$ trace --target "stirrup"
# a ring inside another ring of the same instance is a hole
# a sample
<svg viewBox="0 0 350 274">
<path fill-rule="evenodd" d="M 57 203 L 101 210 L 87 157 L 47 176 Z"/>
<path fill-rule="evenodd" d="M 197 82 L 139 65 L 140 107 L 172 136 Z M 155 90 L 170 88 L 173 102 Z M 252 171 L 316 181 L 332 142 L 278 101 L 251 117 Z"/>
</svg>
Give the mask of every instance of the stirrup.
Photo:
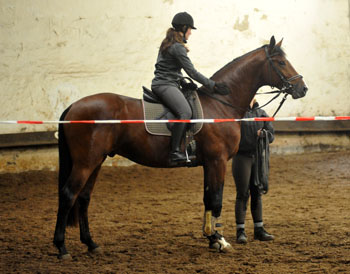
<svg viewBox="0 0 350 274">
<path fill-rule="evenodd" d="M 171 152 L 170 157 L 170 161 L 173 162 L 187 162 L 188 158 L 186 155 L 179 151 L 173 151 L 175 152 Z"/>
<path fill-rule="evenodd" d="M 189 156 L 188 153 L 187 149 L 185 149 L 186 161 L 187 163 L 191 163 L 191 159 L 192 160 L 196 158 L 193 156 Z"/>
</svg>

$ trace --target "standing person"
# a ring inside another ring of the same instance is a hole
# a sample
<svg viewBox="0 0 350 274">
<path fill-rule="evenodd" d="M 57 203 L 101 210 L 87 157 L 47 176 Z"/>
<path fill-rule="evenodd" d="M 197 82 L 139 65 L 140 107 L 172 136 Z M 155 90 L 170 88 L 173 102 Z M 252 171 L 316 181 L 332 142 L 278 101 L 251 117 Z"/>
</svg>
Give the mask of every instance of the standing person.
<svg viewBox="0 0 350 274">
<path fill-rule="evenodd" d="M 152 90 L 160 99 L 165 106 L 170 109 L 177 119 L 184 120 L 191 119 L 192 115 L 192 111 L 190 106 L 180 89 L 180 83 L 183 78 L 181 71 L 182 68 L 189 76 L 203 85 L 210 91 L 225 95 L 230 92 L 229 88 L 223 83 L 216 83 L 212 80 L 205 77 L 195 69 L 191 61 L 187 55 L 189 51 L 185 45 L 191 34 L 192 29 L 196 29 L 191 15 L 185 12 L 182 12 L 175 15 L 172 21 L 172 28 L 167 29 L 166 37 L 161 43 L 154 72 L 155 76 L 152 82 Z M 186 156 L 181 150 L 181 142 L 185 133 L 187 124 L 185 123 L 174 123 L 172 131 L 170 161 L 181 162 L 186 160 Z"/>
<path fill-rule="evenodd" d="M 274 239 L 274 236 L 266 232 L 263 225 L 262 206 L 262 201 L 261 194 L 257 186 L 254 185 L 254 170 L 256 162 L 255 155 L 257 147 L 257 141 L 262 130 L 266 130 L 270 144 L 274 139 L 274 130 L 271 122 L 266 122 L 262 121 L 256 122 L 242 122 L 241 124 L 241 139 L 238 152 L 232 161 L 232 172 L 236 187 L 236 196 L 235 211 L 237 235 L 237 243 L 243 244 L 247 243 L 247 236 L 245 232 L 245 220 L 248 200 L 251 196 L 251 212 L 254 223 L 254 239 L 262 241 L 269 241 Z M 250 104 L 250 108 L 243 118 L 262 117 L 269 117 L 263 109 L 258 109 L 259 105 L 254 98 Z"/>
</svg>

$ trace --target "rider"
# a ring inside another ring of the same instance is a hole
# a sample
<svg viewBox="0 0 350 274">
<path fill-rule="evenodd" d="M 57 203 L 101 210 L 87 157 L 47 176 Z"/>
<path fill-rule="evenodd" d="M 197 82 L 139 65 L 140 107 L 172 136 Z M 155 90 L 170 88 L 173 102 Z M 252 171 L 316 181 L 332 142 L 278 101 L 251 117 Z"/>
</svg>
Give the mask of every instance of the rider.
<svg viewBox="0 0 350 274">
<path fill-rule="evenodd" d="M 172 28 L 167 29 L 166 37 L 161 43 L 154 72 L 155 76 L 152 82 L 152 90 L 160 99 L 165 106 L 170 109 L 177 119 L 184 120 L 191 119 L 192 115 L 192 111 L 190 106 L 180 89 L 180 83 L 183 78 L 181 71 L 182 68 L 192 78 L 205 86 L 211 92 L 216 92 L 222 95 L 227 95 L 230 91 L 228 87 L 223 83 L 216 83 L 212 80 L 205 77 L 195 69 L 187 54 L 189 50 L 185 45 L 191 34 L 191 30 L 195 29 L 193 19 L 191 15 L 185 12 L 180 12 L 175 15 L 172 21 Z M 178 162 L 185 161 L 187 156 L 181 151 L 181 142 L 185 133 L 187 125 L 186 123 L 174 123 L 172 131 L 170 160 Z"/>
<path fill-rule="evenodd" d="M 241 122 L 241 139 L 238 151 L 232 162 L 232 172 L 236 187 L 236 194 L 235 211 L 237 235 L 237 243 L 243 244 L 247 243 L 247 237 L 245 233 L 245 218 L 249 196 L 251 196 L 251 213 L 254 223 L 254 239 L 262 241 L 269 241 L 274 239 L 274 236 L 266 232 L 263 226 L 262 211 L 262 203 L 261 194 L 258 189 L 254 184 L 254 165 L 257 164 L 255 157 L 257 139 L 260 135 L 261 130 L 265 129 L 269 137 L 269 142 L 272 143 L 274 139 L 274 130 L 271 122 L 267 121 L 262 121 L 258 122 Z M 264 110 L 258 108 L 259 105 L 254 98 L 250 104 L 250 108 L 243 118 L 262 117 L 269 117 Z"/>
</svg>

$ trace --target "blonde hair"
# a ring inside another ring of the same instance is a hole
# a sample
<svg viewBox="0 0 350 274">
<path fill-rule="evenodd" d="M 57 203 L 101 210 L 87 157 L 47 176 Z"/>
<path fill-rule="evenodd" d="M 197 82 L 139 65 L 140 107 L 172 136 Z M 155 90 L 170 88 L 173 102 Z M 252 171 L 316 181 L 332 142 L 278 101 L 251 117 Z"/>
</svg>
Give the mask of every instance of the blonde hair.
<svg viewBox="0 0 350 274">
<path fill-rule="evenodd" d="M 162 42 L 160 48 L 160 52 L 162 53 L 166 53 L 170 47 L 172 45 L 175 43 L 180 43 L 185 47 L 187 52 L 189 52 L 188 48 L 186 47 L 183 39 L 183 35 L 181 32 L 177 31 L 173 28 L 169 28 L 166 33 L 166 36 Z"/>
</svg>

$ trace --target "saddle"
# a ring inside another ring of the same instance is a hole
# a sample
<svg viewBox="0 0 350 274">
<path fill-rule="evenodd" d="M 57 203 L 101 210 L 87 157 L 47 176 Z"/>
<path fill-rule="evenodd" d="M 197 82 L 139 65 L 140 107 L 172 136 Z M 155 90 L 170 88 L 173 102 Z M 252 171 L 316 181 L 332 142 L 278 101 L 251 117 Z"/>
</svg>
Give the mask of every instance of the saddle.
<svg viewBox="0 0 350 274">
<path fill-rule="evenodd" d="M 142 99 L 144 115 L 145 120 L 172 120 L 176 119 L 175 115 L 166 107 L 162 104 L 159 98 L 149 89 L 143 86 L 143 101 Z M 193 137 L 196 134 L 202 129 L 203 123 L 197 123 L 188 125 L 184 138 L 185 150 L 187 156 L 190 161 L 185 164 L 179 164 L 182 166 L 186 166 L 190 167 L 197 166 L 195 159 L 196 147 L 196 143 Z M 203 112 L 201 104 L 196 90 L 190 89 L 182 88 L 182 91 L 190 106 L 192 110 L 192 115 L 191 119 L 203 119 Z M 145 122 L 145 128 L 148 133 L 154 135 L 167 136 L 171 136 L 171 130 L 174 123 L 151 123 Z M 192 82 L 194 86 L 195 84 Z"/>
<path fill-rule="evenodd" d="M 166 107 L 162 104 L 159 98 L 149 89 L 143 86 L 143 104 L 144 118 L 147 120 L 172 120 L 176 119 L 175 115 Z M 196 91 L 194 90 L 183 90 L 186 99 L 187 99 L 192 110 L 192 119 L 203 119 L 203 112 L 201 104 Z M 153 135 L 171 136 L 171 129 L 174 123 L 147 123 L 146 121 L 145 126 L 147 132 Z M 203 123 L 196 123 L 194 124 L 189 124 L 186 135 L 190 134 L 195 135 L 202 129 Z"/>
</svg>

